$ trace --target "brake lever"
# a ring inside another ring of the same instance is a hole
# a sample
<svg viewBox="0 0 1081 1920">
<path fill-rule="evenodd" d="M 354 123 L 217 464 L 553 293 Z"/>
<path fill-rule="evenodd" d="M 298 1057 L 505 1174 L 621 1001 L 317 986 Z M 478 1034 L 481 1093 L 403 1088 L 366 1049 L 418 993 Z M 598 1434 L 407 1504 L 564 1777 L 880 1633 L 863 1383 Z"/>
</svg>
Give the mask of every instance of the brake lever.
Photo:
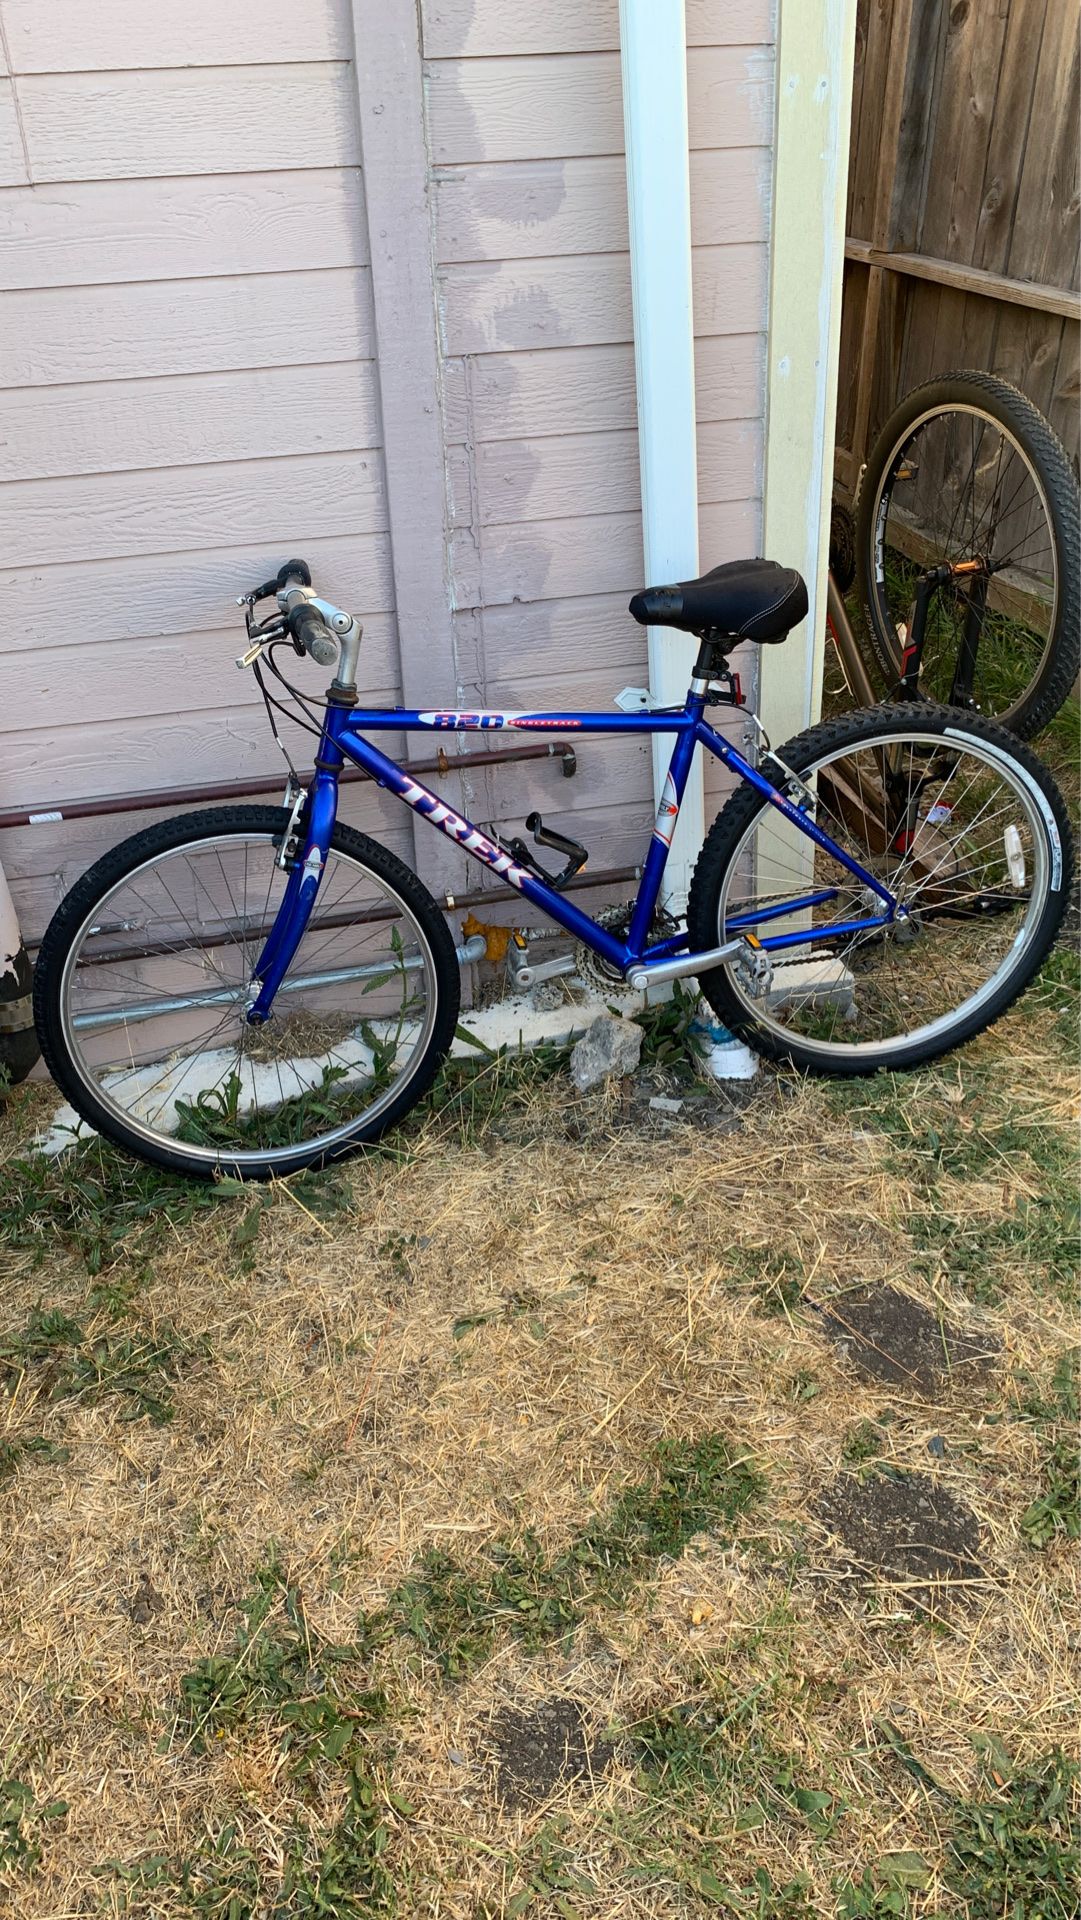
<svg viewBox="0 0 1081 1920">
<path fill-rule="evenodd" d="M 242 669 L 251 666 L 267 644 L 273 640 L 286 637 L 285 621 L 279 613 L 269 617 L 261 623 L 253 621 L 250 604 L 246 611 L 246 628 L 250 644 L 243 654 L 236 659 L 236 666 Z"/>
</svg>

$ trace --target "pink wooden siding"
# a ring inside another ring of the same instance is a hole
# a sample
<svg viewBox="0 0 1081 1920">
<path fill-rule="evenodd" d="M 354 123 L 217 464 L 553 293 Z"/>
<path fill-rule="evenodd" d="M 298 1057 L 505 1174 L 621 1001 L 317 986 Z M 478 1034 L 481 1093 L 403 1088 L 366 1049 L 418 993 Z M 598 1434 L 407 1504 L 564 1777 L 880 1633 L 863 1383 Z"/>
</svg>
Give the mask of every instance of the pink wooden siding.
<svg viewBox="0 0 1081 1920">
<path fill-rule="evenodd" d="M 343 0 L 196 0 L 155 8 L 142 1 L 3 0 L 1 14 L 13 77 L 0 98 L 0 411 L 0 515 L 5 533 L 2 591 L 19 618 L 8 621 L 0 805 L 20 805 L 246 775 L 281 766 L 254 683 L 232 665 L 243 639 L 232 600 L 291 552 L 302 552 L 367 620 L 366 666 L 374 694 L 396 699 L 399 679 L 369 262 L 349 13 Z M 31 937 L 82 866 L 121 834 L 156 815 L 6 832 L 0 850 Z M 405 849 L 411 836 L 370 791 L 352 791 L 347 816 L 385 829 Z"/>
<path fill-rule="evenodd" d="M 390 509 L 382 442 L 395 446 L 378 364 L 380 223 L 369 248 L 350 0 L 96 0 L 0 0 L 6 60 L 0 59 L 0 492 L 7 608 L 0 807 L 254 774 L 281 766 L 252 679 L 235 671 L 234 595 L 295 551 L 309 558 L 329 592 L 365 618 L 364 686 L 372 700 L 399 698 L 403 677 L 393 584 L 408 544 Z M 608 703 L 621 686 L 646 680 L 644 637 L 625 613 L 642 565 L 616 0 L 421 0 L 421 31 L 435 314 L 416 313 L 417 329 L 437 326 L 446 462 L 446 575 L 453 606 L 440 676 L 484 704 Z M 687 0 L 702 564 L 756 549 L 759 541 L 773 68 L 773 0 Z M 637 855 L 652 808 L 647 751 L 589 740 L 572 784 L 541 762 L 472 776 L 468 802 L 478 819 L 517 824 L 532 806 L 583 835 L 598 867 Z M 5 832 L 0 850 L 30 938 L 86 862 L 149 815 Z M 408 851 L 411 825 L 370 789 L 350 791 L 345 814 Z M 479 874 L 443 845 L 441 875 L 474 886 Z"/>
</svg>

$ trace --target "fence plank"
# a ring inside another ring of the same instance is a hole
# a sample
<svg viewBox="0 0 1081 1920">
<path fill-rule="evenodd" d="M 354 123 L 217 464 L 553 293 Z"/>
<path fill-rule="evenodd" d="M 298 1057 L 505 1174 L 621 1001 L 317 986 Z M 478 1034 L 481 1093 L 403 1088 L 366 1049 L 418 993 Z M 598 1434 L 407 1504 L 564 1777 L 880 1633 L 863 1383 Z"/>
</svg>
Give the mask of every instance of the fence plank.
<svg viewBox="0 0 1081 1920">
<path fill-rule="evenodd" d="M 1069 404 L 1077 317 L 1079 124 L 1076 7 L 1071 0 L 995 0 L 947 5 L 944 0 L 859 0 L 860 84 L 854 110 L 848 258 L 864 264 L 847 270 L 838 426 L 849 474 L 858 468 L 864 420 L 869 438 L 896 401 L 918 381 L 957 365 L 984 367 L 1014 379 L 1065 428 L 1071 452 L 1078 448 L 1078 418 Z M 876 230 L 868 212 L 874 171 L 890 192 L 889 219 Z M 910 53 L 904 58 L 901 13 L 912 5 Z M 894 128 L 888 106 L 903 82 L 903 112 Z"/>
</svg>

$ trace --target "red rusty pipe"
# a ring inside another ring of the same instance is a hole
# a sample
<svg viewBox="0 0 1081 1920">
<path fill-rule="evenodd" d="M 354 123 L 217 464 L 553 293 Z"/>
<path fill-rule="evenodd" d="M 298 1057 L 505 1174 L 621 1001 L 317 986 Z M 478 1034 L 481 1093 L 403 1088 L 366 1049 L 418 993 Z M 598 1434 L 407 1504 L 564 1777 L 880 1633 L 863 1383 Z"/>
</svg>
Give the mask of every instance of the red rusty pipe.
<svg viewBox="0 0 1081 1920">
<path fill-rule="evenodd" d="M 46 824 L 146 810 L 174 809 L 271 792 L 283 784 L 284 775 L 265 775 L 227 782 L 110 795 L 35 808 L 0 811 L 0 830 L 29 825 Z M 572 777 L 577 767 L 575 749 L 569 742 L 558 740 L 548 743 L 536 741 L 504 749 L 481 750 L 451 758 L 441 749 L 434 758 L 403 763 L 403 771 L 410 773 L 434 772 L 444 776 L 474 767 L 495 765 L 501 762 L 555 758 L 561 760 L 564 777 Z M 341 784 L 370 780 L 370 776 L 359 768 L 347 767 L 340 775 Z"/>
</svg>

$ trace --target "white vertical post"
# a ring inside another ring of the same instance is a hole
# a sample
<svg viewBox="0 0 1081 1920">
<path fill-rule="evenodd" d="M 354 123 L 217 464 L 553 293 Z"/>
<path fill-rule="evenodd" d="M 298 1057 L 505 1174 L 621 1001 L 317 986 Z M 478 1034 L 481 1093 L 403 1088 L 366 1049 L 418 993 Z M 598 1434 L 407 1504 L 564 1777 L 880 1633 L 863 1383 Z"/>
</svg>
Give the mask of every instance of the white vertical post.
<svg viewBox="0 0 1081 1920">
<path fill-rule="evenodd" d="M 808 584 L 809 616 L 783 648 L 763 649 L 759 712 L 776 746 L 818 717 L 825 625 L 828 537 L 834 444 L 857 0 L 779 0 L 768 352 L 768 385 L 764 493 L 764 551 L 769 558 L 799 568 Z"/>
<path fill-rule="evenodd" d="M 685 22 L 684 0 L 620 0 L 620 27 L 643 528 L 645 585 L 661 585 L 698 574 L 698 521 Z M 676 911 L 684 909 L 691 873 L 705 827 L 701 759 L 698 755 L 689 780 L 666 869 L 666 903 Z M 683 703 L 698 644 L 669 629 L 651 629 L 648 636 L 650 689 L 656 706 Z M 670 736 L 658 735 L 653 742 L 655 796 L 659 804 L 672 743 Z"/>
</svg>

